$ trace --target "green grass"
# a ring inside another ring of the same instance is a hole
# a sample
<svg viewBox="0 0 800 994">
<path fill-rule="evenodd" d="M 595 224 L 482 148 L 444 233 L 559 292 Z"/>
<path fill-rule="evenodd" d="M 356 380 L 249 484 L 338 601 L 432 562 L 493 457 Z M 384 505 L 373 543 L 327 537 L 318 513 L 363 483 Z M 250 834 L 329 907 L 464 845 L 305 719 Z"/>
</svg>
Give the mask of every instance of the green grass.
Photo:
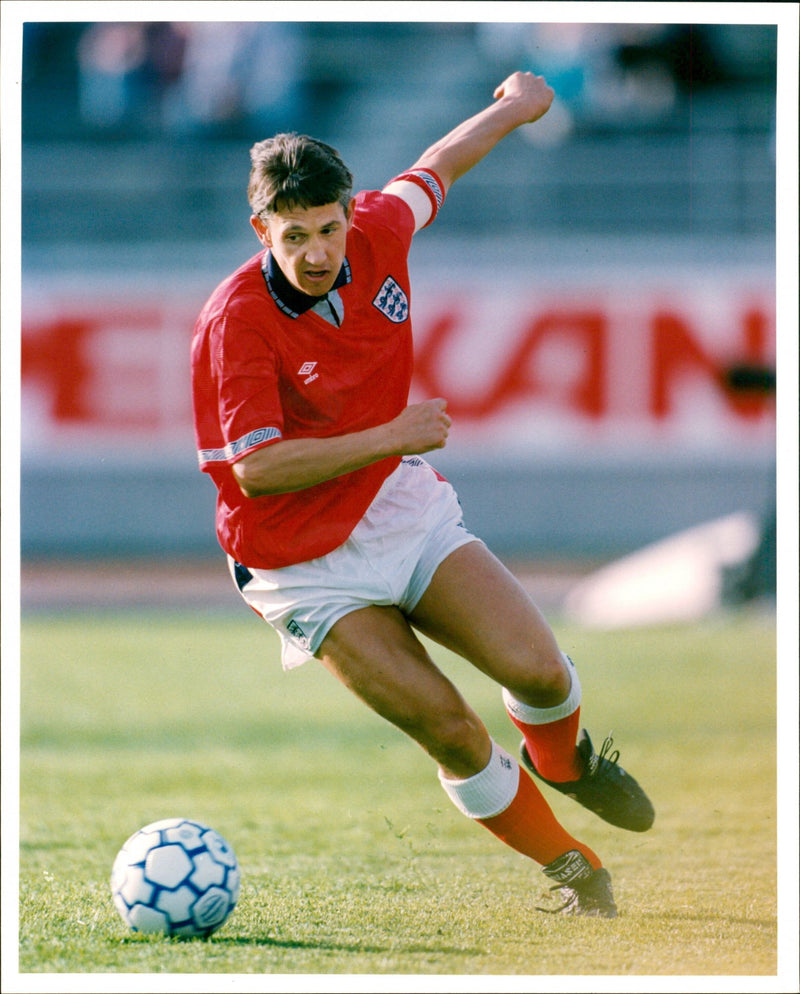
<svg viewBox="0 0 800 994">
<path fill-rule="evenodd" d="M 19 960 L 20 973 L 374 974 L 771 976 L 777 973 L 775 648 L 774 617 L 736 614 L 695 626 L 615 634 L 556 628 L 562 646 L 579 664 L 584 692 L 583 718 L 597 742 L 612 728 L 624 763 L 651 793 L 658 815 L 653 831 L 640 836 L 615 830 L 559 795 L 547 796 L 567 827 L 601 853 L 614 879 L 621 917 L 611 922 L 541 915 L 532 908 L 547 886 L 539 870 L 454 810 L 437 783 L 434 766 L 416 746 L 357 702 L 315 663 L 282 674 L 273 633 L 248 612 L 210 617 L 191 611 L 176 613 L 27 616 L 22 621 Z M 149 820 L 184 814 L 213 824 L 234 846 L 244 873 L 239 907 L 219 932 L 207 941 L 181 942 L 129 933 L 111 903 L 108 880 L 113 857 L 127 836 Z M 515 751 L 517 740 L 494 685 L 456 658 L 434 648 L 436 658 L 455 678 L 502 745 Z"/>
</svg>

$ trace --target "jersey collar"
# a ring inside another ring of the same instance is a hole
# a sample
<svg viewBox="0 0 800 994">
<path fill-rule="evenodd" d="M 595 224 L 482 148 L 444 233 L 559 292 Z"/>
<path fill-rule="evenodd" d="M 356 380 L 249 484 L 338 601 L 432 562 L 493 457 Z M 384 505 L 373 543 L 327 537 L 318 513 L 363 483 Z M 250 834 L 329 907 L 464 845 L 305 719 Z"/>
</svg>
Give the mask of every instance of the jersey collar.
<svg viewBox="0 0 800 994">
<path fill-rule="evenodd" d="M 283 313 L 294 319 L 300 316 L 318 304 L 322 298 L 306 294 L 292 285 L 280 269 L 270 251 L 266 250 L 262 258 L 261 269 L 269 292 L 276 304 Z M 335 290 L 351 282 L 351 271 L 349 262 L 346 257 L 331 290 Z"/>
</svg>

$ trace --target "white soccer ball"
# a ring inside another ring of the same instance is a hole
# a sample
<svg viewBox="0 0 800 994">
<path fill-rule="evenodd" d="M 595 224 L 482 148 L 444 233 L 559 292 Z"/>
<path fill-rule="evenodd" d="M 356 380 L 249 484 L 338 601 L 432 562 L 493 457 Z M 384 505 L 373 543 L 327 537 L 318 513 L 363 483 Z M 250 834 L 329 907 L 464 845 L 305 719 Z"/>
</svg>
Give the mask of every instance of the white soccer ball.
<svg viewBox="0 0 800 994">
<path fill-rule="evenodd" d="M 240 869 L 233 849 L 219 833 L 194 819 L 173 818 L 158 821 L 143 827 L 127 840 L 114 861 L 111 877 L 111 889 L 115 905 L 125 923 L 134 931 L 186 937 L 207 937 L 221 927 L 236 906 L 240 887 Z"/>
</svg>

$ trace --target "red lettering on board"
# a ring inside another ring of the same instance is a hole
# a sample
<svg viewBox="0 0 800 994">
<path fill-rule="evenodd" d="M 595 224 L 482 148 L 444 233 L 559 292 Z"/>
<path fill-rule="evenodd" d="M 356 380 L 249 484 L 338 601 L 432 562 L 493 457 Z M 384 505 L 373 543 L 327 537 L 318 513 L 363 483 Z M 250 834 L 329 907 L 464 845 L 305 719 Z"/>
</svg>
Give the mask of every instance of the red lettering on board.
<svg viewBox="0 0 800 994">
<path fill-rule="evenodd" d="M 693 309 L 691 296 L 681 300 L 681 310 L 654 302 L 616 311 L 615 306 L 575 306 L 566 292 L 545 309 L 525 311 L 509 326 L 486 328 L 495 349 L 486 348 L 475 318 L 445 304 L 426 329 L 420 320 L 415 365 L 415 390 L 424 397 L 446 396 L 451 415 L 464 422 L 494 419 L 529 408 L 534 419 L 541 412 L 570 415 L 571 422 L 595 423 L 621 415 L 658 425 L 680 417 L 687 402 L 681 387 L 693 380 L 707 396 L 710 391 L 723 398 L 717 415 L 734 432 L 744 419 L 754 422 L 772 412 L 771 397 L 762 392 L 728 389 L 722 374 L 734 364 L 774 367 L 774 311 L 757 296 L 738 308 L 722 299 L 713 329 L 705 327 L 706 298 Z M 191 424 L 188 385 L 188 360 L 182 364 L 194 315 L 169 306 L 102 305 L 68 308 L 49 317 L 23 321 L 21 351 L 23 386 L 30 383 L 46 405 L 45 418 L 66 428 L 87 427 L 130 434 L 145 429 L 183 430 Z M 723 309 L 730 315 L 727 326 L 719 316 Z"/>
<path fill-rule="evenodd" d="M 607 320 L 603 312 L 592 310 L 574 311 L 553 309 L 538 315 L 512 340 L 514 344 L 506 359 L 482 392 L 469 394 L 465 391 L 449 387 L 444 376 L 444 353 L 452 338 L 458 335 L 458 316 L 450 311 L 435 320 L 417 351 L 415 362 L 416 385 L 428 396 L 447 396 L 449 410 L 454 417 L 478 419 L 501 412 L 503 408 L 526 399 L 558 400 L 560 404 L 592 419 L 601 418 L 607 408 L 606 386 Z M 553 342 L 565 346 L 578 360 L 578 369 L 570 374 L 570 382 L 556 386 L 544 370 L 538 369 L 536 361 Z"/>
<path fill-rule="evenodd" d="M 153 428 L 158 426 L 162 413 L 153 397 L 152 383 L 158 372 L 159 354 L 149 355 L 145 366 L 106 357 L 104 337 L 112 330 L 121 330 L 136 345 L 141 345 L 143 335 L 159 328 L 163 319 L 158 310 L 132 309 L 124 312 L 98 312 L 54 319 L 48 322 L 24 324 L 20 352 L 22 382 L 35 382 L 49 401 L 49 416 L 57 423 L 74 426 L 85 424 L 114 428 Z"/>
<path fill-rule="evenodd" d="M 25 327 L 21 342 L 21 372 L 23 380 L 35 380 L 43 386 L 51 401 L 51 415 L 57 421 L 80 421 L 91 419 L 91 408 L 87 400 L 87 387 L 92 375 L 92 367 L 86 357 L 84 345 L 87 337 L 97 327 L 97 321 L 89 318 L 63 319 L 42 325 Z"/>
<path fill-rule="evenodd" d="M 652 363 L 649 407 L 652 415 L 659 420 L 665 419 L 672 413 L 674 392 L 678 383 L 687 377 L 700 375 L 722 391 L 731 410 L 739 416 L 752 419 L 761 416 L 767 408 L 768 400 L 765 396 L 743 396 L 726 389 L 723 381 L 724 369 L 736 362 L 767 363 L 767 318 L 763 311 L 753 308 L 743 314 L 739 348 L 727 348 L 725 355 L 713 354 L 701 345 L 698 337 L 685 318 L 673 312 L 657 311 L 652 318 Z"/>
<path fill-rule="evenodd" d="M 605 371 L 607 322 L 605 316 L 598 311 L 562 311 L 552 310 L 539 316 L 529 324 L 496 384 L 493 393 L 493 408 L 498 410 L 503 404 L 516 402 L 527 397 L 547 397 L 553 395 L 545 373 L 537 372 L 533 360 L 552 338 L 564 343 L 575 354 L 579 356 L 579 369 L 573 374 L 565 389 L 557 391 L 562 405 L 592 419 L 600 418 L 607 408 Z"/>
</svg>

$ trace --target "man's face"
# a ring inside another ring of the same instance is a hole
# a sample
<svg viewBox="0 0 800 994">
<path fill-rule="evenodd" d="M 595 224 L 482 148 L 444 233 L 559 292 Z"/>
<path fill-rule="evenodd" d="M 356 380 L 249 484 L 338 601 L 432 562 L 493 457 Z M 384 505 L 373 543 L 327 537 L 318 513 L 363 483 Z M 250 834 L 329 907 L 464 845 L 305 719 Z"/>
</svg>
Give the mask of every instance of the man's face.
<svg viewBox="0 0 800 994">
<path fill-rule="evenodd" d="M 346 237 L 353 220 L 354 204 L 352 199 L 346 212 L 339 202 L 317 207 L 282 210 L 269 215 L 265 221 L 257 217 L 251 217 L 251 223 L 260 241 L 269 248 L 280 269 L 293 286 L 305 293 L 314 296 L 324 296 L 332 287 L 339 273 L 345 257 Z"/>
</svg>

